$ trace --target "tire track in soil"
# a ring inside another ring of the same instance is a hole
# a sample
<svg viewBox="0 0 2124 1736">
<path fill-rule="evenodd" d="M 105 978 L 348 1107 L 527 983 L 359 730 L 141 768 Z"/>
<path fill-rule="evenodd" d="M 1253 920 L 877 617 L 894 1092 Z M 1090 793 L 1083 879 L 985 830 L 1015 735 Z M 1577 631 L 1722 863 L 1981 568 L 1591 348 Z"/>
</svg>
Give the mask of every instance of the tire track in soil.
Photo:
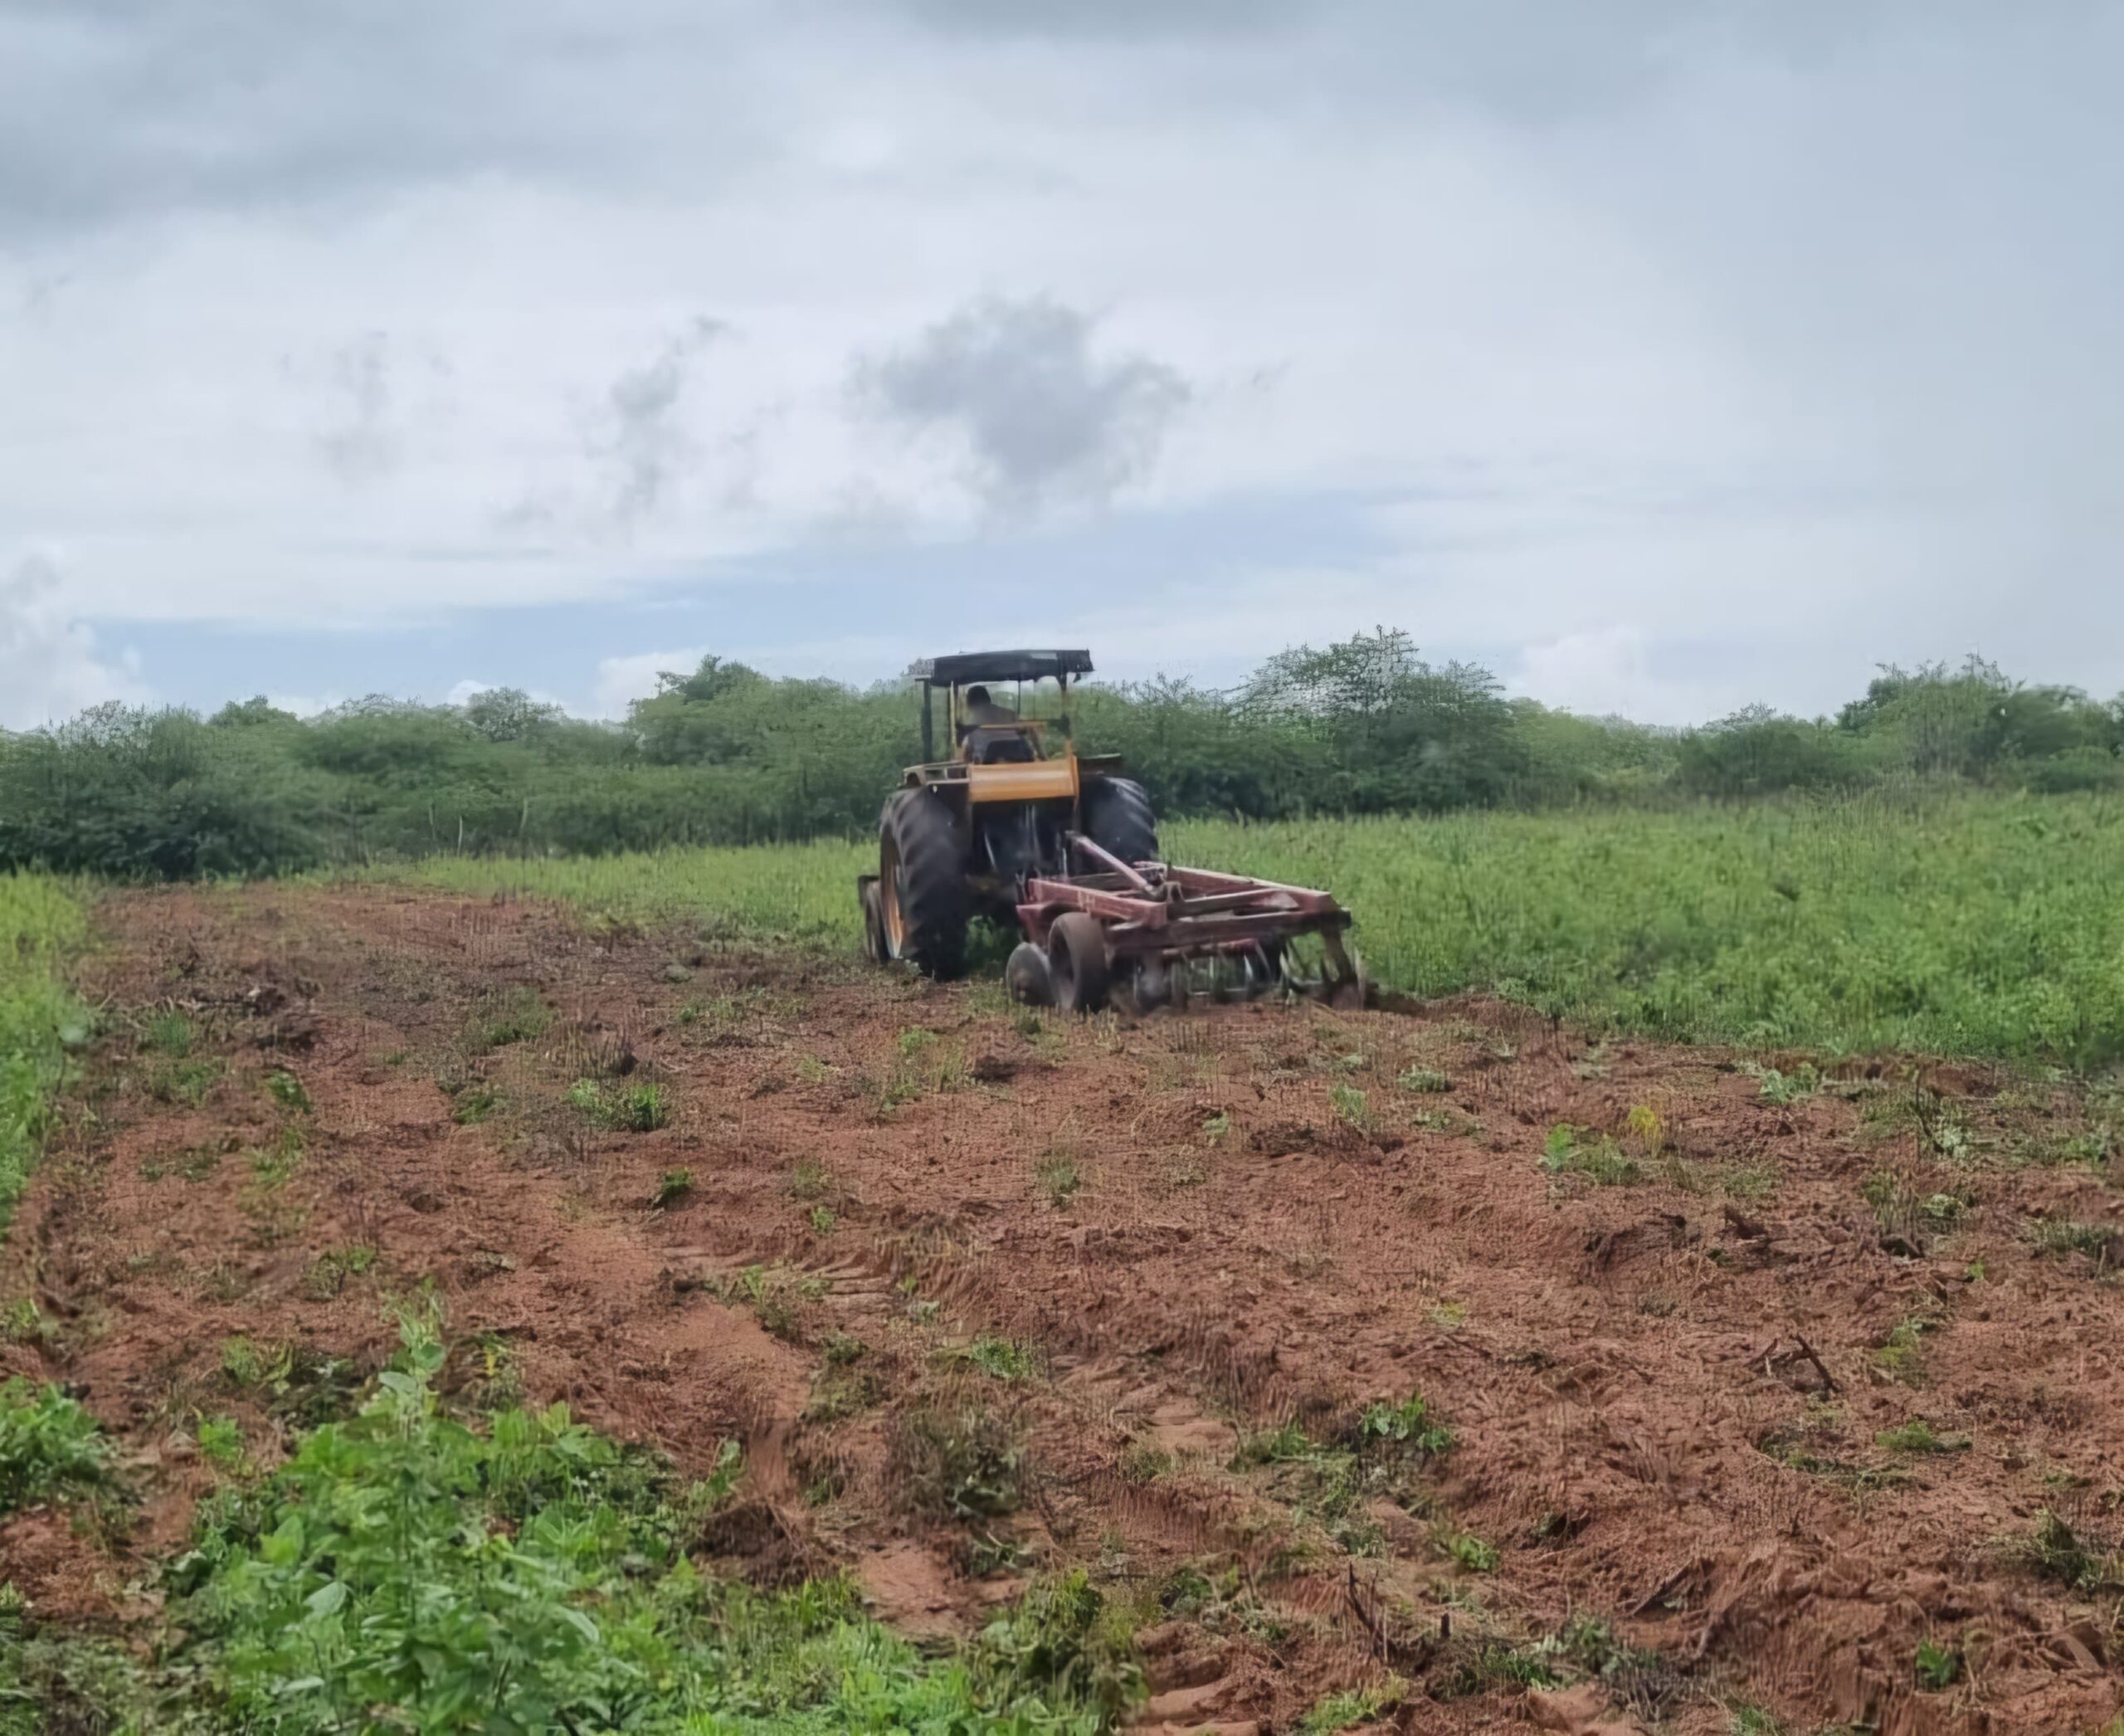
<svg viewBox="0 0 2124 1736">
<path fill-rule="evenodd" d="M 1375 1669 L 1382 1626 L 1406 1640 L 1405 1671 L 1435 1685 L 1484 1627 L 1531 1637 L 1586 1611 L 1674 1662 L 1683 1685 L 1662 1728 L 1722 1730 L 1728 1693 L 1805 1721 L 1871 1715 L 1891 1730 L 2078 1729 L 2113 1702 L 2117 1637 L 2098 1607 L 2010 1567 L 1990 1545 L 2053 1505 L 2095 1527 L 2120 1486 L 2117 1292 L 2026 1248 L 2032 1213 L 2117 1217 L 2116 1196 L 2087 1171 L 1975 1172 L 1967 1222 L 1922 1259 L 1885 1252 L 1857 1184 L 1872 1167 L 1939 1181 L 1910 1134 L 1871 1139 L 1854 1105 L 1828 1097 L 1777 1109 L 1717 1056 L 1626 1044 L 1603 1053 L 1510 1010 L 1463 1006 L 1420 1017 L 1250 1007 L 1021 1032 L 978 994 L 863 975 L 836 962 L 695 951 L 681 937 L 582 934 L 553 911 L 382 888 L 126 894 L 107 905 L 100 987 L 119 1007 L 187 1006 L 232 1064 L 199 1108 L 152 1102 L 129 1061 L 95 1132 L 56 1153 L 27 1198 L 7 1261 L 61 1324 L 56 1368 L 158 1461 L 141 1552 L 168 1545 L 210 1480 L 172 1434 L 192 1407 L 233 1410 L 270 1439 L 274 1407 L 228 1392 L 218 1347 L 238 1331 L 374 1363 L 389 1348 L 379 1291 L 431 1278 L 460 1335 L 494 1335 L 527 1392 L 705 1470 L 726 1434 L 748 1443 L 748 1496 L 718 1541 L 760 1578 L 850 1566 L 893 1617 L 918 1631 L 963 1625 L 1021 1582 L 967 1577 L 959 1535 L 902 1509 L 891 1432 L 909 1405 L 982 1400 L 1019 1417 L 1042 1474 L 1021 1537 L 1045 1562 L 1091 1561 L 1126 1590 L 1191 1561 L 1232 1564 L 1287 1635 L 1155 1627 L 1152 1719 L 1281 1723 Z M 1240 1431 L 1297 1419 L 1323 1432 L 1366 1400 L 1423 1391 L 1459 1438 L 1425 1483 L 1440 1521 L 1501 1545 L 1498 1571 L 1474 1578 L 1443 1563 L 1423 1520 L 1383 1511 L 1384 1554 L 1353 1563 L 1330 1551 L 1272 1573 L 1293 1534 L 1272 1476 L 1225 1469 Z M 436 1075 L 458 1071 L 467 1009 L 505 987 L 532 987 L 558 1016 L 543 1037 L 473 1061 L 503 1102 L 492 1120 L 458 1126 Z M 1651 1105 L 1667 1153 L 1646 1185 L 1600 1188 L 1544 1178 L 1535 1164 L 1554 1123 L 1616 1128 Z M 664 1085 L 678 1105 L 672 1126 L 641 1135 L 592 1133 L 559 1097 L 573 1077 L 602 1071 Z M 260 1080 L 285 1061 L 316 1101 L 302 1168 L 266 1200 L 240 1153 L 270 1144 L 282 1118 Z M 862 1338 L 876 1403 L 809 1421 L 831 1332 Z M 1002 1386 L 938 1360 L 984 1330 L 1040 1347 L 1051 1378 Z M 1915 1415 L 1972 1436 L 1975 1449 L 1909 1465 L 1873 1450 L 1873 1432 Z M 1959 1694 L 1914 1693 L 1909 1657 L 1936 1633 L 1975 1660 Z M 1922 1390 L 1882 1378 L 1876 1353 L 1896 1321 L 1929 1319 Z M 1488 1729 L 1527 1709 L 1496 1694 L 1421 1707 L 1412 1729 Z M 355 1243 L 378 1249 L 383 1276 L 318 1295 L 319 1256 Z M 750 1267 L 796 1291 L 780 1336 L 738 1304 Z M 1735 1212 L 1702 1176 L 1747 1172 L 1775 1185 Z M 1392 1082 L 1412 1061 L 1449 1073 L 1450 1092 L 1406 1094 Z M 1834 1473 L 1794 1469 L 1756 1445 L 1790 1436 Z M 684 1167 L 695 1183 L 670 1210 L 650 1209 L 660 1175 Z M 0 1562 L 51 1553 L 17 1525 L 0 1536 Z M 1040 1163 L 1069 1165 L 1078 1189 L 1051 1203 Z M 1172 1462 L 1151 1481 L 1128 1468 L 1146 1448 Z"/>
</svg>

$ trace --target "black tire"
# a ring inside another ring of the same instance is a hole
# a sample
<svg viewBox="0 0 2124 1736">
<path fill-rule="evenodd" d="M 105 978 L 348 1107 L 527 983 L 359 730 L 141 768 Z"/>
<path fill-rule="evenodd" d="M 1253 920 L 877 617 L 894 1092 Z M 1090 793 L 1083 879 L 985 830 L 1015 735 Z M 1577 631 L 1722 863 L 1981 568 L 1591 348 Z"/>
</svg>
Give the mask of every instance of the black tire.
<svg viewBox="0 0 2124 1736">
<path fill-rule="evenodd" d="M 944 801 L 923 788 L 897 791 L 886 804 L 880 822 L 880 907 L 887 951 L 892 958 L 912 963 L 924 974 L 941 979 L 955 978 L 964 973 L 970 909 L 963 835 Z"/>
<path fill-rule="evenodd" d="M 1054 987 L 1047 956 L 1039 947 L 1028 941 L 1016 945 L 1009 957 L 1005 971 L 1006 988 L 1013 1002 L 1020 1005 L 1044 1007 L 1055 1006 Z"/>
<path fill-rule="evenodd" d="M 1048 962 L 1055 1004 L 1065 1012 L 1088 1013 L 1099 1010 L 1106 1001 L 1108 983 L 1108 964 L 1104 934 L 1097 920 L 1083 911 L 1069 911 L 1058 918 L 1050 928 L 1048 940 Z"/>
<path fill-rule="evenodd" d="M 889 962 L 890 956 L 885 939 L 879 883 L 874 880 L 867 880 L 859 890 L 865 931 L 864 954 L 871 963 L 882 964 Z"/>
<path fill-rule="evenodd" d="M 1101 777 L 1088 783 L 1083 791 L 1081 818 L 1083 833 L 1110 854 L 1131 865 L 1161 860 L 1153 809 L 1142 785 L 1131 779 Z"/>
</svg>

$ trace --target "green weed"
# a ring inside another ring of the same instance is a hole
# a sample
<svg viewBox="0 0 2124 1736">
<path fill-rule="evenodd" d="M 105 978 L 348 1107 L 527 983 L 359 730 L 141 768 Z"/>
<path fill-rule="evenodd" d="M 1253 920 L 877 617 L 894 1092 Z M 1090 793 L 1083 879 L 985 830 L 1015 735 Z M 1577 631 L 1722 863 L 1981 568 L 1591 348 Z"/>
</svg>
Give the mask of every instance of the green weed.
<svg viewBox="0 0 2124 1736">
<path fill-rule="evenodd" d="M 922 1405 L 897 1417 L 889 1448 L 889 1460 L 902 1499 L 915 1512 L 963 1521 L 1000 1518 L 1016 1510 L 1024 1499 L 1026 1460 L 1023 1436 L 1014 1425 L 996 1412 L 975 1403 L 948 1409 Z"/>
<path fill-rule="evenodd" d="M 607 1130 L 645 1133 L 667 1125 L 671 1114 L 667 1095 L 662 1085 L 646 1082 L 625 1085 L 608 1085 L 591 1079 L 581 1079 L 570 1087 L 566 1095 L 567 1101 L 600 1128 Z"/>
<path fill-rule="evenodd" d="M 485 993 L 474 1003 L 467 1032 L 468 1046 L 478 1051 L 497 1048 L 538 1038 L 550 1027 L 553 1014 L 534 989 L 519 986 Z"/>
<path fill-rule="evenodd" d="M 148 1046 L 172 1059 L 180 1061 L 190 1056 L 194 1041 L 194 1031 L 189 1018 L 173 1009 L 158 1015 L 150 1020 L 145 1034 Z"/>
<path fill-rule="evenodd" d="M 246 1462 L 246 1447 L 241 1424 L 231 1417 L 201 1417 L 195 1428 L 195 1438 L 201 1456 L 217 1469 L 233 1471 L 241 1469 Z"/>
<path fill-rule="evenodd" d="M 689 1168 L 680 1167 L 664 1171 L 651 1198 L 651 1207 L 659 1209 L 667 1208 L 682 1202 L 694 1192 L 695 1183 L 694 1173 Z"/>
<path fill-rule="evenodd" d="M 1052 1151 L 1035 1162 L 1035 1178 L 1038 1186 L 1050 1204 L 1059 1208 L 1069 1205 L 1083 1187 L 1083 1175 L 1074 1158 L 1062 1153 Z"/>
<path fill-rule="evenodd" d="M 300 1079 L 290 1070 L 280 1067 L 268 1072 L 266 1080 L 266 1090 L 280 1108 L 293 1113 L 308 1114 L 313 1111 L 314 1105 Z"/>
<path fill-rule="evenodd" d="M 1919 1643 L 1913 1659 L 1913 1672 L 1918 1685 L 1927 1691 L 1941 1692 L 1952 1686 L 1961 1674 L 1961 1658 L 1959 1651 L 1928 1639 Z"/>
<path fill-rule="evenodd" d="M 1018 1381 L 1035 1378 L 1040 1372 L 1040 1361 L 1034 1351 L 1010 1339 L 984 1334 L 950 1353 L 952 1359 L 972 1367 L 997 1380 Z"/>
<path fill-rule="evenodd" d="M 0 1514 L 12 1513 L 26 1505 L 105 1492 L 113 1488 L 111 1447 L 92 1417 L 76 1401 L 50 1385 L 36 1385 L 17 1376 L 0 1385 Z"/>
<path fill-rule="evenodd" d="M 1581 1174 L 1597 1185 L 1630 1185 L 1642 1178 L 1639 1163 L 1622 1153 L 1612 1138 L 1564 1124 L 1551 1128 L 1538 1167 L 1552 1175 Z"/>
<path fill-rule="evenodd" d="M 1941 1435 L 1922 1418 L 1876 1433 L 1876 1444 L 1885 1451 L 1909 1454 L 1941 1454 L 1966 1451 L 1971 1443 L 1967 1436 Z"/>
<path fill-rule="evenodd" d="M 158 1101 L 176 1103 L 195 1108 L 202 1105 L 224 1073 L 224 1064 L 214 1056 L 186 1060 L 169 1060 L 158 1064 L 149 1073 L 148 1085 L 149 1095 Z"/>
</svg>

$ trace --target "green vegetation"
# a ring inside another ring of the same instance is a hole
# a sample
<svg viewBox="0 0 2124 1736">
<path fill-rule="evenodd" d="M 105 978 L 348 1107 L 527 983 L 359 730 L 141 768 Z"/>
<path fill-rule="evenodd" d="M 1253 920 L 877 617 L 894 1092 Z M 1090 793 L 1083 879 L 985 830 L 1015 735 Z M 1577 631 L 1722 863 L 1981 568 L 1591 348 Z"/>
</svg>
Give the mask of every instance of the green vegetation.
<svg viewBox="0 0 2124 1736">
<path fill-rule="evenodd" d="M 951 1408 L 922 1406 L 895 1417 L 889 1458 L 901 1499 L 914 1511 L 965 1521 L 998 1518 L 1016 1510 L 1025 1499 L 1025 1451 L 1021 1433 L 1010 1420 L 977 1402 Z"/>
<path fill-rule="evenodd" d="M 880 793 L 919 753 L 915 705 L 895 681 L 860 692 L 824 680 L 774 680 L 709 656 L 691 672 L 674 672 L 619 725 L 573 720 L 517 691 L 488 691 L 458 708 L 363 699 L 305 723 L 257 698 L 213 715 L 103 705 L 57 729 L 0 738 L 0 863 L 144 879 L 279 871 L 445 853 L 544 856 L 777 841 L 855 832 L 874 824 Z M 2124 710 L 2058 687 L 2024 686 L 1986 664 L 1885 671 L 1834 719 L 1800 720 L 1754 707 L 1699 729 L 1677 732 L 1577 717 L 1506 698 L 1489 672 L 1468 664 L 1427 665 L 1403 633 L 1386 631 L 1270 657 L 1238 690 L 1220 694 L 1174 681 L 1084 689 L 1072 708 L 1078 740 L 1138 767 L 1160 812 L 1270 818 L 1764 796 L 1795 791 L 1845 791 L 1917 779 L 1964 781 L 2039 792 L 2112 792 L 2124 785 Z"/>
<path fill-rule="evenodd" d="M 110 1485 L 110 1450 L 95 1421 L 78 1402 L 49 1385 L 36 1385 L 15 1377 L 0 1386 L 0 1515 L 42 1501 L 99 1492 Z"/>
<path fill-rule="evenodd" d="M 1843 1053 L 1897 1050 L 2058 1060 L 2090 1068 L 2124 1053 L 2124 983 L 2112 963 L 2124 946 L 2124 909 L 2111 867 L 2124 850 L 2124 805 L 2094 796 L 2039 797 L 1943 789 L 1668 811 L 1620 809 L 1252 824 L 1209 820 L 1167 823 L 1162 839 L 1174 859 L 1328 887 L 1354 909 L 1366 966 L 1383 985 L 1428 996 L 1484 988 L 1594 1029 Z M 465 893 L 519 892 L 573 899 L 594 916 L 698 919 L 705 909 L 733 930 L 855 948 L 860 929 L 850 884 L 875 846 L 816 841 L 776 849 L 675 851 L 631 857 L 525 861 L 448 858 L 422 865 L 420 877 Z M 1807 1075 L 1758 1075 L 1769 1101 L 1804 1095 Z"/>
<path fill-rule="evenodd" d="M 1538 1167 L 1550 1174 L 1582 1174 L 1598 1185 L 1629 1185 L 1641 1179 L 1641 1170 L 1637 1162 L 1624 1154 L 1613 1138 L 1566 1124 L 1556 1124 L 1547 1137 Z"/>
<path fill-rule="evenodd" d="M 689 1557 L 743 1471 L 735 1443 L 726 1443 L 712 1477 L 686 1485 L 652 1456 L 616 1445 L 574 1421 L 565 1408 L 501 1410 L 482 1426 L 446 1413 L 434 1388 L 446 1356 L 431 1324 L 409 1321 L 402 1353 L 354 1417 L 324 1423 L 300 1439 L 287 1464 L 261 1480 L 232 1419 L 202 1417 L 196 1431 L 202 1456 L 234 1477 L 200 1508 L 192 1546 L 161 1573 L 165 1612 L 151 1644 L 127 1648 L 27 1626 L 17 1600 L 0 1601 L 0 1734 L 50 1728 L 192 1732 L 414 1729 L 520 1736 L 564 1729 L 670 1736 L 899 1730 L 928 1736 L 981 1730 L 1095 1736 L 1143 1694 L 1126 1627 L 1081 1573 L 1040 1584 L 952 1658 L 928 1657 L 865 1617 L 852 1586 L 827 1580 L 768 1595 L 703 1576 Z M 102 1437 L 68 1400 L 9 1388 L 0 1403 L 0 1454 L 12 1504 L 104 1484 Z"/>
<path fill-rule="evenodd" d="M 585 1078 L 576 1082 L 567 1092 L 567 1100 L 601 1129 L 645 1133 L 665 1126 L 671 1113 L 664 1087 L 650 1082 L 617 1087 Z"/>
<path fill-rule="evenodd" d="M 1936 1454 L 1966 1451 L 1971 1444 L 1968 1436 L 1941 1435 L 1922 1419 L 1915 1420 L 1876 1433 L 1876 1444 L 1886 1451 L 1910 1454 Z"/>
<path fill-rule="evenodd" d="M 84 913 L 66 888 L 44 875 L 0 873 L 0 1230 L 12 1217 L 45 1128 L 51 1094 L 58 1083 L 67 1050 L 87 1040 L 88 1019 L 61 983 L 65 963 L 85 937 Z"/>
<path fill-rule="evenodd" d="M 1035 1378 L 1040 1372 L 1040 1360 L 1035 1352 L 1023 1344 L 985 1334 L 950 1353 L 952 1358 L 1000 1381 L 1017 1381 Z"/>
</svg>

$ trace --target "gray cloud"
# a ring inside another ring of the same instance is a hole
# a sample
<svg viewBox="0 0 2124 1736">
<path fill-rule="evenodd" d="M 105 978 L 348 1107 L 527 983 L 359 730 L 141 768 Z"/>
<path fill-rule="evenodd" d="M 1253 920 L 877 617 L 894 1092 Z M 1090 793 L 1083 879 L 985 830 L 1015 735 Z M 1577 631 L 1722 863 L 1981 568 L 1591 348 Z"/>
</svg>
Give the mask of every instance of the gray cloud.
<svg viewBox="0 0 2124 1736">
<path fill-rule="evenodd" d="M 392 398 L 390 341 L 385 333 L 372 331 L 349 341 L 332 355 L 329 364 L 331 388 L 339 412 L 333 425 L 317 435 L 317 446 L 329 468 L 349 482 L 369 480 L 391 471 L 400 457 L 399 441 L 390 424 Z"/>
<path fill-rule="evenodd" d="M 610 385 L 603 404 L 586 428 L 586 447 L 606 472 L 608 485 L 607 515 L 613 527 L 625 533 L 655 512 L 699 457 L 699 449 L 681 420 L 680 412 L 699 356 L 724 330 L 720 322 L 699 316 L 646 364 L 624 371 Z"/>
<path fill-rule="evenodd" d="M 971 304 L 899 349 L 860 362 L 853 379 L 859 399 L 882 417 L 919 431 L 941 432 L 962 446 L 968 481 L 985 505 L 999 514 L 1021 516 L 1061 503 L 1101 504 L 1148 475 L 1170 423 L 1191 397 L 1188 382 L 1174 368 L 1141 354 L 1103 357 L 1094 351 L 1092 318 L 1050 299 L 1012 300 L 991 297 Z"/>
<path fill-rule="evenodd" d="M 644 164 L 668 161 L 698 185 L 723 163 L 763 153 L 748 116 L 745 21 L 762 11 L 762 0 L 633 0 L 617 9 L 587 0 L 469 0 L 441 8 L 417 0 L 313 0 L 261 7 L 234 0 L 13 0 L 0 10 L 0 248 L 66 236 L 133 217 L 163 220 L 188 210 L 285 212 L 485 175 L 592 187 L 638 178 Z"/>
</svg>

